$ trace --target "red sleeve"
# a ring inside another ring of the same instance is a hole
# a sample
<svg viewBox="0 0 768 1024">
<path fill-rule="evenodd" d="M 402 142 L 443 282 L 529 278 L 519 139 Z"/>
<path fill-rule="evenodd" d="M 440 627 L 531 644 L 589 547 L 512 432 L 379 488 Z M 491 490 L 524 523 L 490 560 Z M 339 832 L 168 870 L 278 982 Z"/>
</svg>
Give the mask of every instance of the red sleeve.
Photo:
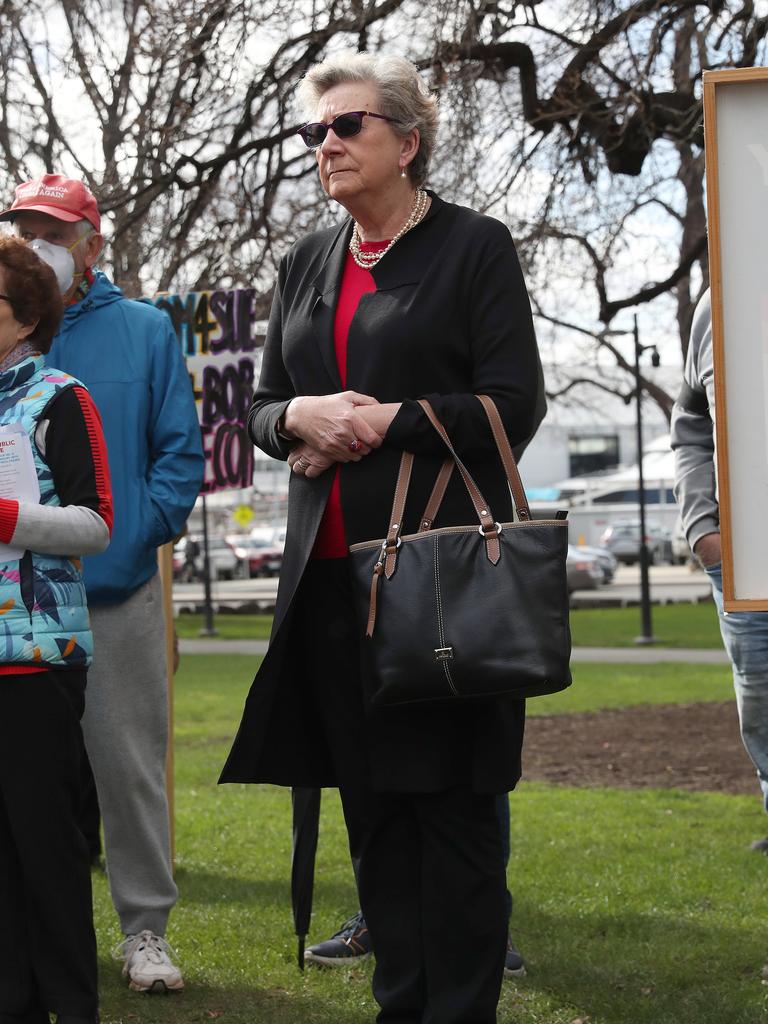
<svg viewBox="0 0 768 1024">
<path fill-rule="evenodd" d="M 100 415 L 90 395 L 84 388 L 78 386 L 62 390 L 44 411 L 49 423 L 45 439 L 45 460 L 51 471 L 62 506 L 73 505 L 88 507 L 97 512 L 106 524 L 111 536 L 113 521 L 112 494 L 107 452 Z"/>
<path fill-rule="evenodd" d="M 18 521 L 19 505 L 18 500 L 4 498 L 0 498 L 0 542 L 10 544 Z"/>
</svg>

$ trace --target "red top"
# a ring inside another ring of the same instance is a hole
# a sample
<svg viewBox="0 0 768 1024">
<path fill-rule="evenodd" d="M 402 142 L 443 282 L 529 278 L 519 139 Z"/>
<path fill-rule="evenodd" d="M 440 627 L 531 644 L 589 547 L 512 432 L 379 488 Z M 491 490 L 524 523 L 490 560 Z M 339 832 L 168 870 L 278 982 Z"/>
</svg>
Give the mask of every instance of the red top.
<svg viewBox="0 0 768 1024">
<path fill-rule="evenodd" d="M 347 345 L 350 326 L 363 295 L 376 291 L 376 284 L 370 271 L 359 267 L 348 251 L 344 269 L 334 323 L 334 340 L 336 357 L 342 388 L 346 390 L 347 368 Z M 340 465 L 336 465 L 330 494 L 311 555 L 315 559 L 347 557 L 348 550 L 342 513 L 340 483 Z M 373 252 L 381 250 L 389 244 L 387 240 L 373 243 L 361 243 L 362 251 Z"/>
</svg>

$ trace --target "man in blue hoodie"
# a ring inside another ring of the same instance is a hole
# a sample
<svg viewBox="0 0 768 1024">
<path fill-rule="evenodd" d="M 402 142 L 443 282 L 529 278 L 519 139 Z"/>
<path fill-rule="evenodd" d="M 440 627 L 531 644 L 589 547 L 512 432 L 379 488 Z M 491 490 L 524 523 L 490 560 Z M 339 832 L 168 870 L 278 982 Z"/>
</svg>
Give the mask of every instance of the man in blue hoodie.
<svg viewBox="0 0 768 1024">
<path fill-rule="evenodd" d="M 48 361 L 85 382 L 102 414 L 113 485 L 115 520 L 112 542 L 106 553 L 86 559 L 84 572 L 94 640 L 94 664 L 89 673 L 83 728 L 102 812 L 110 889 L 125 938 L 120 948 L 124 974 L 135 991 L 180 990 L 184 981 L 164 939 L 168 916 L 178 896 L 171 869 L 165 765 L 168 730 L 165 637 L 160 586 L 157 571 L 157 548 L 180 534 L 200 489 L 204 466 L 200 432 L 189 378 L 169 317 L 148 304 L 127 300 L 102 272 L 93 269 L 103 245 L 97 201 L 82 182 L 50 173 L 17 187 L 13 204 L 0 218 L 12 221 L 17 234 L 47 251 L 41 254 L 54 268 L 68 308 Z"/>
</svg>

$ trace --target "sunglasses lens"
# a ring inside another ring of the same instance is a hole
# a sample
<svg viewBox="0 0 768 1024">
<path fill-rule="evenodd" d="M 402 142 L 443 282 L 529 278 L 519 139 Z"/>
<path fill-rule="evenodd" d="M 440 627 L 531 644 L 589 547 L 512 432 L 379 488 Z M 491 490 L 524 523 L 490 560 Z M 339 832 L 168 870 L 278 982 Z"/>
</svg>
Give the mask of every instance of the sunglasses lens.
<svg viewBox="0 0 768 1024">
<path fill-rule="evenodd" d="M 328 128 L 322 123 L 318 122 L 308 124 L 300 129 L 299 133 L 306 145 L 310 148 L 316 148 L 322 144 L 327 134 Z"/>
<path fill-rule="evenodd" d="M 309 148 L 317 148 L 324 142 L 329 130 L 332 128 L 337 137 L 344 139 L 353 137 L 361 131 L 364 113 L 358 112 L 350 112 L 338 116 L 328 125 L 321 122 L 310 123 L 299 129 L 298 133 Z"/>
<path fill-rule="evenodd" d="M 349 113 L 338 116 L 332 123 L 332 126 L 337 136 L 344 139 L 352 137 L 360 132 L 362 125 L 362 115 L 358 113 Z"/>
</svg>

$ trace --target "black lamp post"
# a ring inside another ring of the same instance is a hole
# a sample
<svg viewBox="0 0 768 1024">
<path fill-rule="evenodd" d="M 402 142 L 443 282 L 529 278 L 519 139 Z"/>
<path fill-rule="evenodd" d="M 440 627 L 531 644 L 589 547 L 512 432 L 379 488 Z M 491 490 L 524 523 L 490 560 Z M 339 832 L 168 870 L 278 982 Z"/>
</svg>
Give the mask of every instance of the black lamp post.
<svg viewBox="0 0 768 1024">
<path fill-rule="evenodd" d="M 633 330 L 636 413 L 636 428 L 638 459 L 640 530 L 639 558 L 641 591 L 641 635 L 635 638 L 635 643 L 641 645 L 653 644 L 655 640 L 652 633 L 650 588 L 649 579 L 649 554 L 646 539 L 646 503 L 644 482 L 642 421 L 642 386 L 640 372 L 640 358 L 643 352 L 650 350 L 652 365 L 657 368 L 660 364 L 660 356 L 655 345 L 644 346 L 640 344 L 637 315 L 635 313 Z"/>
<path fill-rule="evenodd" d="M 204 625 L 199 632 L 200 637 L 215 637 L 219 632 L 215 629 L 211 586 L 211 562 L 209 550 L 209 541 L 207 507 L 205 493 L 202 498 L 203 540 L 203 572 L 204 594 Z"/>
</svg>

